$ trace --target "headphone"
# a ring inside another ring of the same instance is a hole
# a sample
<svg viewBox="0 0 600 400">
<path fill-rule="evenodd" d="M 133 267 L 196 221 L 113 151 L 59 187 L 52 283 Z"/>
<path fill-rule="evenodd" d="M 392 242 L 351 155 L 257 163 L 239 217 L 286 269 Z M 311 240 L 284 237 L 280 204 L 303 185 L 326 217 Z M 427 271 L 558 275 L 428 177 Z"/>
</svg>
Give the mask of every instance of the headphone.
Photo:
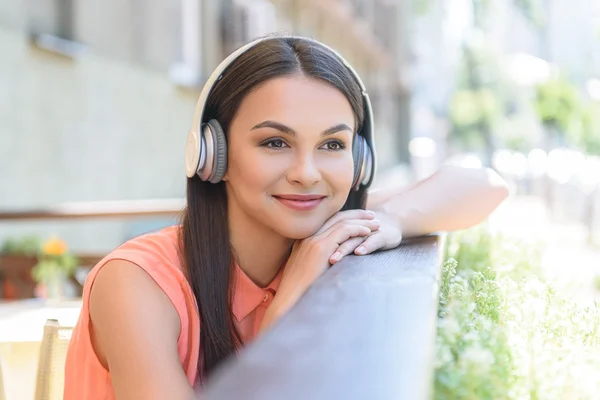
<svg viewBox="0 0 600 400">
<path fill-rule="evenodd" d="M 188 136 L 185 152 L 185 161 L 186 177 L 191 178 L 197 175 L 201 180 L 216 183 L 221 181 L 227 169 L 227 146 L 225 133 L 219 122 L 215 118 L 203 123 L 203 116 L 207 100 L 216 83 L 220 80 L 227 69 L 237 58 L 262 41 L 276 39 L 299 39 L 324 48 L 334 54 L 345 66 L 349 70 L 361 89 L 364 107 L 364 120 L 362 128 L 355 136 L 352 147 L 354 166 L 354 172 L 352 190 L 357 190 L 361 187 L 368 188 L 374 179 L 376 162 L 375 151 L 373 140 L 373 116 L 371 104 L 365 86 L 356 72 L 340 54 L 326 45 L 313 39 L 295 36 L 281 36 L 262 37 L 240 47 L 221 62 L 207 80 L 200 94 L 196 108 L 191 129 Z"/>
</svg>

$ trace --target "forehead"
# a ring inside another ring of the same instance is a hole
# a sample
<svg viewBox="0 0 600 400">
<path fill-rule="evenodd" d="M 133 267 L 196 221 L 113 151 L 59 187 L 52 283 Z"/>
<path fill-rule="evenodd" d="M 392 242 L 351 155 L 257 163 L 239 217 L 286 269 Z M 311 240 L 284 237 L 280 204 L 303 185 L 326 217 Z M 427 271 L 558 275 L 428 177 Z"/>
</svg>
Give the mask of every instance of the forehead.
<svg viewBox="0 0 600 400">
<path fill-rule="evenodd" d="M 354 128 L 354 115 L 350 103 L 343 93 L 334 86 L 326 82 L 313 78 L 300 75 L 292 75 L 271 79 L 261 84 L 248 94 L 241 103 L 236 117 L 248 123 L 257 123 L 266 120 L 275 120 L 279 122 L 289 124 L 293 127 L 311 126 L 325 129 L 337 124 L 344 123 Z"/>
</svg>

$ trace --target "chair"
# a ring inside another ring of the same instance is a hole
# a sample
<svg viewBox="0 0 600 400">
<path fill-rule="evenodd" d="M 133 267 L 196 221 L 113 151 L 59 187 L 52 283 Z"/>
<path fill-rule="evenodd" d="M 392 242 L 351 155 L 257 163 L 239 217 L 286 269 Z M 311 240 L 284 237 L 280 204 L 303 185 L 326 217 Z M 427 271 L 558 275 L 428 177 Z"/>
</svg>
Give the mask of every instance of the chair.
<svg viewBox="0 0 600 400">
<path fill-rule="evenodd" d="M 0 361 L 0 400 L 5 400 L 5 397 L 3 385 L 3 380 L 1 364 L 1 359 Z"/>
<path fill-rule="evenodd" d="M 64 371 L 66 355 L 73 328 L 69 327 L 61 326 L 57 320 L 52 319 L 48 319 L 44 327 L 44 332 L 40 350 L 37 374 L 35 396 L 35 400 L 62 400 L 64 387 Z"/>
</svg>

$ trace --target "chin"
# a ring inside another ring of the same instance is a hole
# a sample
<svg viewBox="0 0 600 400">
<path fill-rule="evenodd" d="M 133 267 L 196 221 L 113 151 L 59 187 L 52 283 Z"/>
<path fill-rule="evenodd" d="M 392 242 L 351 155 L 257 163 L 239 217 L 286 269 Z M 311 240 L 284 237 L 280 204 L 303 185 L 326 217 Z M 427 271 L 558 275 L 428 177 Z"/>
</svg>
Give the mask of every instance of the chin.
<svg viewBox="0 0 600 400">
<path fill-rule="evenodd" d="M 299 240 L 304 239 L 313 235 L 323 226 L 324 220 L 323 222 L 309 223 L 301 223 L 303 224 L 295 223 L 281 224 L 273 228 L 282 236 L 291 239 L 295 240 Z"/>
</svg>

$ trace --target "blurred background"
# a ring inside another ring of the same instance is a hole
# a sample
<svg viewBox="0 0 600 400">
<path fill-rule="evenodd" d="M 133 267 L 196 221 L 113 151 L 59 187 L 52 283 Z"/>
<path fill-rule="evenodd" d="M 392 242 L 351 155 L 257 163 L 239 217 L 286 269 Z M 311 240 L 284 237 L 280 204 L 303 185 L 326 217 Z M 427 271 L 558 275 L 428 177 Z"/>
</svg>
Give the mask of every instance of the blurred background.
<svg viewBox="0 0 600 400">
<path fill-rule="evenodd" d="M 597 211 L 600 143 L 600 3 L 590 0 L 404 0 L 229 0 L 81 1 L 77 0 L 0 1 L 0 44 L 2 49 L 0 107 L 1 182 L 0 205 L 2 209 L 39 208 L 69 202 L 180 198 L 184 196 L 183 149 L 199 89 L 216 65 L 236 47 L 258 36 L 278 31 L 315 37 L 339 50 L 361 74 L 368 88 L 375 111 L 380 178 L 395 170 L 399 179 L 420 179 L 430 174 L 444 162 L 492 166 L 515 185 L 519 194 L 539 196 L 555 215 L 586 224 L 592 232 L 600 217 Z M 82 223 L 1 223 L 0 239 L 26 232 L 61 235 L 75 249 L 104 251 L 145 229 L 140 221 L 88 221 Z"/>
<path fill-rule="evenodd" d="M 36 256 L 42 243 L 47 254 L 80 256 L 78 261 L 61 260 L 72 269 L 91 264 L 125 240 L 177 221 L 172 212 L 183 204 L 185 185 L 183 150 L 200 88 L 217 64 L 234 49 L 253 38 L 278 31 L 312 36 L 337 49 L 353 65 L 365 82 L 374 107 L 380 184 L 395 182 L 406 184 L 427 177 L 443 164 L 493 168 L 510 183 L 514 196 L 490 217 L 491 229 L 545 244 L 542 261 L 546 275 L 584 302 L 597 299 L 600 286 L 600 4 L 597 0 L 257 0 L 0 0 L 0 239 L 4 277 L 16 255 Z M 4 278 L 0 290 L 0 298 L 17 298 L 21 292 Z M 81 214 L 80 219 L 47 219 L 49 213 Z M 127 218 L 126 210 L 149 209 L 143 218 Z M 118 217 L 96 218 L 120 209 Z M 48 296 L 47 292 L 29 290 L 33 296 Z"/>
<path fill-rule="evenodd" d="M 216 65 L 235 48 L 256 37 L 277 31 L 312 36 L 339 50 L 359 72 L 368 88 L 375 112 L 380 182 L 408 182 L 426 177 L 444 163 L 492 167 L 500 173 L 523 199 L 513 226 L 517 231 L 538 226 L 546 218 L 574 229 L 563 230 L 589 244 L 600 242 L 600 159 L 600 3 L 592 0 L 344 0 L 143 0 L 116 1 L 47 0 L 42 2 L 0 0 L 0 87 L 0 167 L 1 173 L 0 210 L 34 210 L 60 206 L 69 212 L 85 212 L 122 205 L 79 202 L 149 200 L 148 209 L 178 206 L 184 195 L 183 149 L 199 90 Z M 130 237 L 174 222 L 173 216 L 164 217 L 63 220 L 0 220 L 0 241 L 19 248 L 32 234 L 44 238 L 53 235 L 63 238 L 75 252 L 102 255 Z"/>
</svg>

